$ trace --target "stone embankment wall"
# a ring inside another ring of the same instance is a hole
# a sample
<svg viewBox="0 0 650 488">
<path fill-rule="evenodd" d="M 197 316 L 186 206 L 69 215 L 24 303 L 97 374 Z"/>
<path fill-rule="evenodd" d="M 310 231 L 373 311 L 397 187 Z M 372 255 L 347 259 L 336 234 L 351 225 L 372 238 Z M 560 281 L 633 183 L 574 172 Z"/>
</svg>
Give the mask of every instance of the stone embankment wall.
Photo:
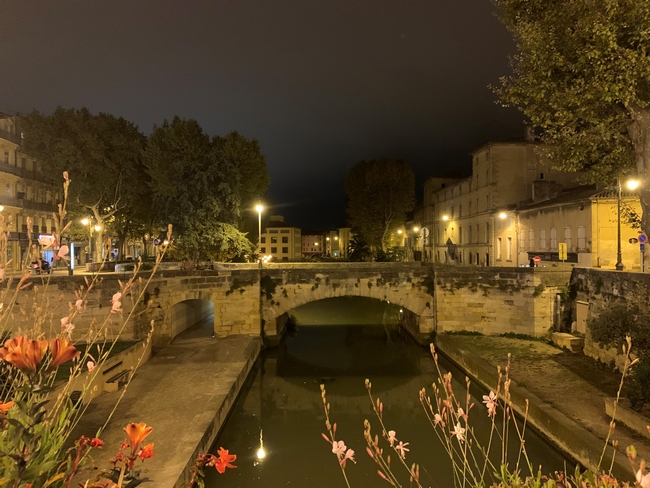
<svg viewBox="0 0 650 488">
<path fill-rule="evenodd" d="M 575 299 L 572 319 L 576 321 L 577 303 L 585 304 L 587 325 L 591 318 L 597 317 L 602 311 L 614 304 L 637 305 L 650 316 L 650 274 L 604 270 L 593 268 L 575 268 L 571 278 L 571 292 Z M 605 363 L 615 363 L 619 368 L 623 366 L 624 359 L 618 350 L 611 348 L 607 349 L 601 347 L 592 340 L 587 326 L 585 337 L 584 353 Z"/>
<path fill-rule="evenodd" d="M 494 268 L 446 266 L 436 269 L 435 291 L 436 301 L 435 305 L 437 330 L 443 332 L 464 330 L 479 332 L 487 335 L 500 334 L 508 332 L 542 337 L 554 323 L 555 296 L 567 287 L 572 271 L 536 268 Z"/>
</svg>

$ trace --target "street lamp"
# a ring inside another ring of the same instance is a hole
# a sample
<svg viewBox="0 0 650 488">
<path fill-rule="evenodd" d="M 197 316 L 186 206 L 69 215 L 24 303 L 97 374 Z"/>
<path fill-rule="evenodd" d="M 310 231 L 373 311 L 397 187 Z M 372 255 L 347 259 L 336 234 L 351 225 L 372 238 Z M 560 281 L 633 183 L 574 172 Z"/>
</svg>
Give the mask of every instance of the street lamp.
<svg viewBox="0 0 650 488">
<path fill-rule="evenodd" d="M 615 269 L 620 271 L 624 269 L 624 266 L 622 261 L 621 238 L 621 207 L 622 187 L 620 179 L 617 179 L 617 261 L 615 265 Z M 631 179 L 626 182 L 627 189 L 634 190 L 639 186 L 639 181 Z"/>
<path fill-rule="evenodd" d="M 261 215 L 264 208 L 261 204 L 257 204 L 255 208 L 258 213 L 258 248 L 261 253 Z"/>
</svg>

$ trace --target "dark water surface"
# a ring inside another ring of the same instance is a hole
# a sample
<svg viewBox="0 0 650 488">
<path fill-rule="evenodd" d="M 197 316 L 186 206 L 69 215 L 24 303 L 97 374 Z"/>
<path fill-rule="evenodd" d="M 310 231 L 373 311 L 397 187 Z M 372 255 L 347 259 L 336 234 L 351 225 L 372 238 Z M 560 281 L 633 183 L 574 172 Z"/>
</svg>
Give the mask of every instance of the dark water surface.
<svg viewBox="0 0 650 488">
<path fill-rule="evenodd" d="M 437 377 L 434 364 L 428 351 L 420 347 L 396 327 L 380 323 L 372 325 L 318 325 L 301 326 L 277 348 L 265 352 L 247 383 L 213 448 L 214 453 L 221 445 L 237 455 L 237 469 L 229 470 L 224 475 L 210 474 L 205 486 L 234 488 L 267 487 L 331 488 L 345 486 L 335 455 L 320 433 L 326 433 L 319 383 L 325 381 L 332 420 L 338 424 L 337 438 L 356 451 L 357 464 L 348 463 L 346 471 L 352 487 L 389 486 L 376 475 L 377 467 L 366 453 L 363 432 L 363 419 L 369 419 L 375 432 L 381 436 L 380 425 L 373 412 L 364 384 L 366 377 L 372 381 L 374 395 L 380 397 L 384 405 L 384 421 L 388 429 L 395 430 L 398 439 L 409 443 L 408 464 L 420 463 L 422 486 L 453 487 L 453 481 L 450 460 L 426 418 L 419 401 L 418 391 L 425 386 L 431 393 L 431 384 Z M 534 466 L 544 465 L 544 473 L 564 469 L 565 458 L 531 430 L 526 433 L 526 446 Z M 470 422 L 482 442 L 487 443 L 490 423 L 479 397 L 486 392 L 472 388 L 475 405 L 470 414 Z M 443 360 L 443 366 L 452 372 L 460 394 L 464 397 L 465 386 L 464 375 Z M 404 486 L 408 486 L 408 475 L 394 460 L 393 466 Z M 494 439 L 494 459 L 499 463 L 502 441 Z M 260 461 L 256 455 L 260 445 L 261 434 L 266 457 Z M 515 436 L 511 436 L 511 453 L 516 457 L 518 447 Z M 328 306 L 320 312 L 327 314 Z"/>
</svg>

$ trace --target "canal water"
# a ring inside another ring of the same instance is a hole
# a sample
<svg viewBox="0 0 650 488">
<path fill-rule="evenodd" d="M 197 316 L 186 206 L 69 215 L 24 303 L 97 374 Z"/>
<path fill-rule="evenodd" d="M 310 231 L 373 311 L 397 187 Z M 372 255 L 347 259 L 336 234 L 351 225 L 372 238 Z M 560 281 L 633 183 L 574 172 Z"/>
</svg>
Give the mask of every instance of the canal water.
<svg viewBox="0 0 650 488">
<path fill-rule="evenodd" d="M 338 298 L 309 304 L 295 310 L 297 326 L 278 347 L 265 352 L 249 378 L 211 452 L 222 447 L 237 455 L 237 469 L 230 469 L 222 476 L 211 469 L 205 486 L 234 488 L 265 487 L 331 488 L 345 485 L 335 455 L 320 433 L 326 433 L 320 387 L 322 381 L 326 386 L 332 421 L 338 423 L 337 437 L 356 452 L 356 464 L 348 463 L 346 471 L 352 487 L 387 486 L 377 475 L 377 468 L 366 452 L 363 431 L 364 418 L 370 420 L 374 432 L 381 436 L 379 423 L 372 410 L 364 383 L 366 378 L 371 379 L 373 394 L 384 403 L 384 421 L 388 430 L 395 430 L 398 439 L 409 443 L 406 462 L 420 464 L 422 486 L 454 487 L 450 460 L 426 418 L 419 401 L 418 391 L 425 386 L 433 397 L 430 386 L 437 378 L 434 363 L 428 350 L 419 346 L 397 326 L 400 309 L 388 303 L 358 298 Z M 575 466 L 530 429 L 526 433 L 526 446 L 533 465 L 548 473 Z M 472 386 L 473 403 L 469 418 L 480 440 L 486 445 L 491 424 L 481 400 L 484 391 Z M 442 360 L 442 366 L 453 374 L 456 393 L 464 397 L 465 377 L 454 366 Z M 396 461 L 393 453 L 393 465 L 404 486 L 409 486 L 407 473 Z M 512 462 L 516 460 L 518 445 L 512 428 L 509 439 Z M 493 441 L 493 458 L 498 466 L 501 452 L 501 440 Z M 265 452 L 264 459 L 257 457 L 261 446 Z M 522 473 L 528 472 L 522 464 Z"/>
</svg>

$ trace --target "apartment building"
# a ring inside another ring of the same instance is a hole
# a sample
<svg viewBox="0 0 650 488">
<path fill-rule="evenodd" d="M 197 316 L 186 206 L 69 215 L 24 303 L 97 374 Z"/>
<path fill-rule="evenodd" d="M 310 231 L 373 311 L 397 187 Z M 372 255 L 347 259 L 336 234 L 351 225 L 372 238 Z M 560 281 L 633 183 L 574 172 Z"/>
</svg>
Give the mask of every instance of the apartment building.
<svg viewBox="0 0 650 488">
<path fill-rule="evenodd" d="M 284 221 L 284 217 L 280 215 L 272 215 L 260 239 L 260 255 L 271 255 L 274 261 L 291 261 L 300 259 L 302 256 L 302 242 L 300 229 L 289 225 Z"/>
<path fill-rule="evenodd" d="M 308 258 L 315 256 L 319 256 L 325 253 L 324 239 L 323 235 L 315 232 L 310 232 L 302 235 L 302 256 Z"/>
<path fill-rule="evenodd" d="M 8 268 L 19 269 L 28 257 L 29 242 L 36 245 L 41 235 L 46 240 L 53 230 L 52 213 L 57 211 L 57 205 L 62 199 L 62 188 L 53 187 L 44 176 L 41 165 L 24 151 L 22 134 L 20 130 L 17 117 L 0 112 L 0 208 L 8 237 L 6 258 L 9 263 Z M 32 220 L 32 234 L 28 234 L 28 217 Z M 46 253 L 45 258 L 49 260 L 51 256 Z"/>
<path fill-rule="evenodd" d="M 424 210 L 422 226 L 427 228 L 431 237 L 423 250 L 424 259 L 436 262 L 493 266 L 519 266 L 522 262 L 517 247 L 516 210 L 520 204 L 533 199 L 535 189 L 550 186 L 565 188 L 577 188 L 576 174 L 557 171 L 552 169 L 542 153 L 540 144 L 530 140 L 514 142 L 490 142 L 472 153 L 472 175 L 463 179 L 430 178 L 424 185 Z M 540 185 L 534 182 L 547 182 Z"/>
</svg>

